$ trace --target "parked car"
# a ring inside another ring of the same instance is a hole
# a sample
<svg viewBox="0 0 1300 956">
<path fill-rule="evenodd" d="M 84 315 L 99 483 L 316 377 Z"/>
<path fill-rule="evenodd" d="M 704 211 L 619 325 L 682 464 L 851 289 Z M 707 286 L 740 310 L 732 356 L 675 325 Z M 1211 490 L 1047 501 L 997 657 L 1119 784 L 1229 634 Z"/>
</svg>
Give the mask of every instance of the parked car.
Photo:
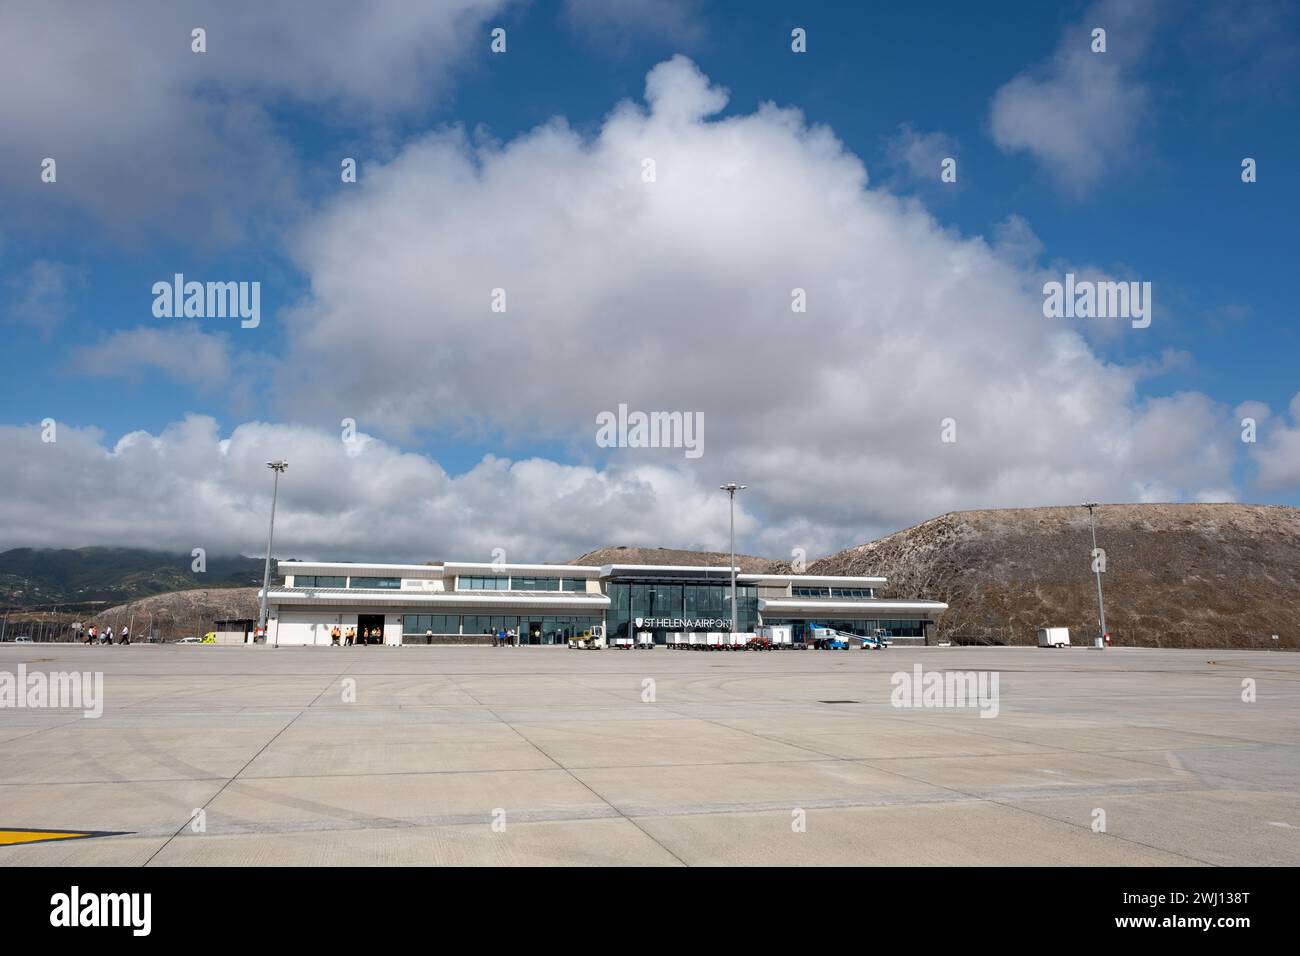
<svg viewBox="0 0 1300 956">
<path fill-rule="evenodd" d="M 28 636 L 18 636 L 13 639 L 15 643 L 21 643 L 28 644 L 33 643 L 32 637 Z"/>
<path fill-rule="evenodd" d="M 179 639 L 179 640 L 174 643 L 181 644 L 203 644 L 205 641 L 201 638 L 192 636 Z"/>
</svg>

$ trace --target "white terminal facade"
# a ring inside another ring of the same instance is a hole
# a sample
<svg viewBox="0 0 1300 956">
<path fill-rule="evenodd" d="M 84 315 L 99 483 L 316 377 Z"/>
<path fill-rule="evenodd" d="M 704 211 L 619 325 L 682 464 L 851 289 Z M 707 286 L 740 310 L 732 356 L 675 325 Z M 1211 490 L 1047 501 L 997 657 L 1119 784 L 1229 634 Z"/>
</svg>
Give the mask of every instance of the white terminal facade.
<svg viewBox="0 0 1300 956">
<path fill-rule="evenodd" d="M 384 644 L 488 643 L 495 632 L 514 629 L 522 644 L 555 645 L 602 627 L 608 642 L 650 634 L 658 645 L 682 634 L 730 631 L 730 567 L 622 565 L 589 566 L 447 562 L 442 564 L 414 565 L 280 561 L 278 566 L 284 585 L 269 587 L 266 642 L 288 645 L 329 645 L 331 628 L 382 629 Z M 932 642 L 946 603 L 923 600 L 888 600 L 877 597 L 887 579 L 878 577 L 746 573 L 736 570 L 737 631 L 750 632 L 763 625 L 791 625 L 795 642 L 801 641 L 815 624 L 866 636 L 881 628 L 897 640 Z"/>
</svg>

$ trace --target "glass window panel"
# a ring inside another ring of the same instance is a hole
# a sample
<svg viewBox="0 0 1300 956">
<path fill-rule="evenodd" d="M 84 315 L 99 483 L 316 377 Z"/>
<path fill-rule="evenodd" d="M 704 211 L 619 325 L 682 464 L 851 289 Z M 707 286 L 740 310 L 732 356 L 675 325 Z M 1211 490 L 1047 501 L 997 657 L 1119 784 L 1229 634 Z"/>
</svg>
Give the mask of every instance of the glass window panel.
<svg viewBox="0 0 1300 956">
<path fill-rule="evenodd" d="M 463 590 L 507 590 L 509 578 L 501 576 L 463 575 L 458 577 L 458 589 Z"/>
<path fill-rule="evenodd" d="M 510 589 L 522 591 L 558 591 L 560 587 L 560 579 L 553 577 L 523 576 L 515 576 L 511 578 Z"/>
<path fill-rule="evenodd" d="M 295 587 L 342 588 L 346 587 L 346 576 L 321 576 L 301 575 L 295 577 Z"/>
<path fill-rule="evenodd" d="M 651 596 L 651 605 L 649 609 L 649 616 L 674 618 L 681 616 L 682 608 L 682 586 L 678 584 L 659 584 L 654 586 Z"/>
</svg>

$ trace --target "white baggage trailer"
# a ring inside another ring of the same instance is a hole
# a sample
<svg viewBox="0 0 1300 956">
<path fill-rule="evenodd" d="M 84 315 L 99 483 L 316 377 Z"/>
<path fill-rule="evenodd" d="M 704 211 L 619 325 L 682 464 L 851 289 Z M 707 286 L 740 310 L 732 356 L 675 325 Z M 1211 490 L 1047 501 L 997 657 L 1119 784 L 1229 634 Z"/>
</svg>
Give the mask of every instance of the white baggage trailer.
<svg viewBox="0 0 1300 956">
<path fill-rule="evenodd" d="M 1038 647 L 1065 647 L 1070 645 L 1069 629 L 1065 627 L 1048 627 L 1038 629 Z"/>
<path fill-rule="evenodd" d="M 773 625 L 759 628 L 756 633 L 759 638 L 768 641 L 773 648 L 790 648 L 793 644 L 793 628 L 788 625 Z"/>
</svg>

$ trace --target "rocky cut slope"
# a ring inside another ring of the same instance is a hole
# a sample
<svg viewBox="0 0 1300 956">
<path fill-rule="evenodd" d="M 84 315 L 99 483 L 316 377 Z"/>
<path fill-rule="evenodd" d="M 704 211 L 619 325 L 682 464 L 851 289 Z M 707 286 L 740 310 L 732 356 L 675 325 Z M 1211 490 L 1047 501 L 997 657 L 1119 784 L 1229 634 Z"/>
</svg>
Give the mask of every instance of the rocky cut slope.
<svg viewBox="0 0 1300 956">
<path fill-rule="evenodd" d="M 189 636 L 200 636 L 213 629 L 216 620 L 256 619 L 259 611 L 260 586 L 252 588 L 190 589 L 151 596 L 103 611 L 92 619 L 101 628 L 111 624 L 119 634 L 123 625 L 128 625 L 141 641 L 151 632 L 166 640 Z"/>
<path fill-rule="evenodd" d="M 1220 504 L 1103 505 L 1096 510 L 1098 547 L 1106 553 L 1106 571 L 1102 576 L 1108 629 L 1116 646 L 1300 648 L 1300 510 L 1283 506 Z M 810 564 L 810 574 L 882 574 L 889 578 L 888 596 L 934 598 L 951 605 L 940 629 L 940 640 L 1032 643 L 1040 626 L 1068 626 L 1076 643 L 1089 642 L 1097 633 L 1097 604 L 1087 512 L 1078 506 L 953 512 L 861 546 L 854 547 Z"/>
</svg>

